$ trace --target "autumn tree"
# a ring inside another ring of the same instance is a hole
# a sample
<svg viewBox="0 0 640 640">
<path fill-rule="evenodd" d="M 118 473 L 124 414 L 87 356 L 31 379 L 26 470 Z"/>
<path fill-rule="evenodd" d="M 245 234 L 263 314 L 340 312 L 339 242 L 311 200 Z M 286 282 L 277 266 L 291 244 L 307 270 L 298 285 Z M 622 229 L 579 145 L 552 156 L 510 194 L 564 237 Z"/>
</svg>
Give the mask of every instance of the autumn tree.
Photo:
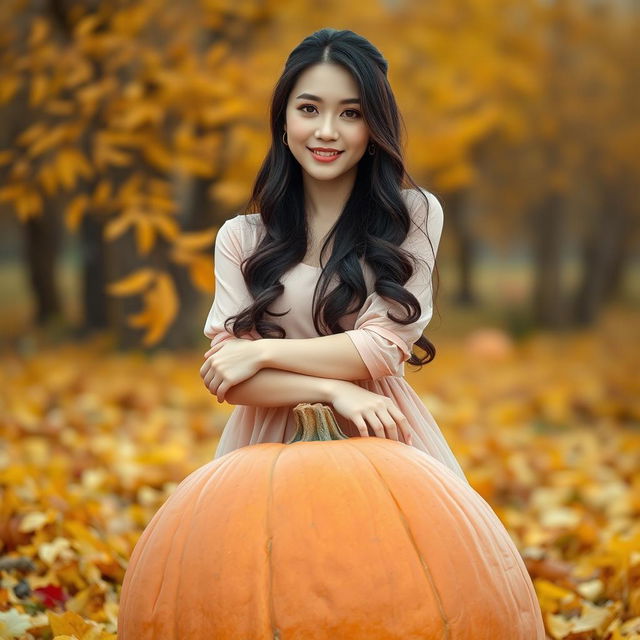
<svg viewBox="0 0 640 640">
<path fill-rule="evenodd" d="M 5 6 L 6 42 L 0 81 L 0 103 L 26 113 L 0 156 L 4 174 L 0 200 L 10 203 L 21 221 L 36 228 L 50 227 L 59 202 L 67 230 L 80 234 L 85 257 L 84 294 L 85 323 L 89 327 L 115 326 L 121 344 L 136 344 L 139 329 L 144 329 L 143 345 L 186 343 L 186 329 L 194 326 L 196 293 L 214 291 L 212 249 L 216 226 L 215 208 L 225 211 L 226 201 L 239 199 L 232 183 L 224 183 L 225 164 L 239 151 L 229 143 L 230 129 L 251 119 L 243 89 L 246 78 L 242 66 L 242 53 L 253 31 L 261 28 L 272 9 L 268 3 L 256 2 L 227 7 L 213 3 L 168 3 L 151 0 L 143 2 L 81 4 L 61 1 L 45 3 L 37 14 L 24 14 L 22 3 Z M 59 307 L 51 276 L 54 258 L 49 236 L 39 232 L 40 243 L 33 253 L 34 261 L 48 255 L 46 262 L 31 267 L 33 272 L 48 274 L 44 281 L 33 278 L 43 320 Z M 189 321 L 175 322 L 180 308 Z"/>
<path fill-rule="evenodd" d="M 536 270 L 531 315 L 543 326 L 592 321 L 620 282 L 637 233 L 637 205 L 631 196 L 637 167 L 638 126 L 633 107 L 638 91 L 629 71 L 636 11 L 621 19 L 608 7 L 572 0 L 550 3 L 471 0 L 373 3 L 365 13 L 357 6 L 330 0 L 320 4 L 252 0 L 242 3 L 149 0 L 81 4 L 55 0 L 30 8 L 16 0 L 2 5 L 4 61 L 0 69 L 0 104 L 9 115 L 0 134 L 0 200 L 13 209 L 28 233 L 32 276 L 42 321 L 59 309 L 53 278 L 58 218 L 80 238 L 84 261 L 83 307 L 86 327 L 114 327 L 122 345 L 137 344 L 141 329 L 143 346 L 187 344 L 203 325 L 196 303 L 214 292 L 212 250 L 218 222 L 243 206 L 254 177 L 270 143 L 267 108 L 286 53 L 312 32 L 327 25 L 350 29 L 372 40 L 390 63 L 390 78 L 406 123 L 407 165 L 413 176 L 444 200 L 446 219 L 445 245 L 452 241 L 459 276 L 457 301 L 468 304 L 476 301 L 473 279 L 477 239 L 506 244 L 525 229 Z M 573 242 L 582 256 L 580 283 L 570 292 L 562 282 L 562 263 Z"/>
</svg>

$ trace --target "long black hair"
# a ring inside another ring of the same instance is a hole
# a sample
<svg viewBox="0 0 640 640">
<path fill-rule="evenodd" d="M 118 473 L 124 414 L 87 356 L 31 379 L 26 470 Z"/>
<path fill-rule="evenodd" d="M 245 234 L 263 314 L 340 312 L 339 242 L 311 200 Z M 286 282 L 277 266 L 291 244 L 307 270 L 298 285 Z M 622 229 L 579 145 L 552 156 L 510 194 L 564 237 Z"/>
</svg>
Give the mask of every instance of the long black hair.
<svg viewBox="0 0 640 640">
<path fill-rule="evenodd" d="M 225 325 L 235 319 L 232 331 L 237 338 L 254 328 L 264 338 L 286 338 L 286 330 L 263 316 L 284 316 L 266 310 L 285 290 L 279 278 L 305 258 L 309 233 L 305 214 L 302 172 L 301 166 L 284 143 L 283 137 L 288 99 L 300 73 L 315 64 L 328 63 L 340 65 L 351 73 L 360 90 L 362 114 L 377 149 L 373 155 L 366 152 L 359 162 L 354 186 L 341 214 L 323 243 L 321 256 L 333 236 L 333 251 L 316 286 L 313 301 L 313 320 L 316 331 L 321 335 L 344 332 L 339 323 L 341 317 L 360 309 L 368 294 L 359 258 L 363 256 L 375 275 L 375 292 L 381 296 L 399 302 L 407 311 L 407 318 L 398 318 L 388 313 L 390 320 L 403 324 L 415 322 L 422 314 L 418 299 L 402 286 L 414 274 L 413 257 L 399 247 L 410 230 L 411 218 L 401 190 L 411 185 L 424 200 L 428 211 L 430 202 L 405 170 L 400 141 L 401 117 L 387 77 L 388 64 L 376 47 L 363 37 L 349 30 L 323 28 L 304 39 L 289 55 L 283 72 L 274 89 L 270 109 L 271 147 L 258 173 L 246 211 L 259 212 L 265 231 L 264 237 L 252 255 L 244 259 L 241 268 L 248 289 L 255 301 L 246 309 L 226 320 Z M 435 358 L 435 346 L 422 335 L 415 344 L 427 353 L 423 359 L 412 353 L 408 364 L 423 365 Z M 336 272 L 340 283 L 327 295 L 327 288 Z"/>
</svg>

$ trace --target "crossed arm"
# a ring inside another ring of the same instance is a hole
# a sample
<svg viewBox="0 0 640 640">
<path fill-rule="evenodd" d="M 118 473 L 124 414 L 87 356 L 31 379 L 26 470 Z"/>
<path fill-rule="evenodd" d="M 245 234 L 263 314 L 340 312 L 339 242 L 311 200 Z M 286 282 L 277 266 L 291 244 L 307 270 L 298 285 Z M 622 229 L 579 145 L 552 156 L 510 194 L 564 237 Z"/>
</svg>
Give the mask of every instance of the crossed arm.
<svg viewBox="0 0 640 640">
<path fill-rule="evenodd" d="M 279 406 L 292 405 L 302 402 L 330 402 L 338 385 L 349 385 L 351 380 L 370 379 L 370 373 L 351 339 L 343 333 L 314 338 L 278 340 L 266 339 L 255 341 L 255 347 L 261 349 L 261 360 L 263 367 L 258 373 L 228 390 L 225 399 L 231 404 L 243 404 L 261 406 Z"/>
</svg>

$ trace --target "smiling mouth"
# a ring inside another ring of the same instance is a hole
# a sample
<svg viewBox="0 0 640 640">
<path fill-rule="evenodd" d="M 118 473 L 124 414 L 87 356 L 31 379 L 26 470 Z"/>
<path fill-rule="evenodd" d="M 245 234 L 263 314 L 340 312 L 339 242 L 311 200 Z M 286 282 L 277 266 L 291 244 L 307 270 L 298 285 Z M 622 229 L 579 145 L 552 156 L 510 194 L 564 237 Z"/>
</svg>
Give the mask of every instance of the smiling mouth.
<svg viewBox="0 0 640 640">
<path fill-rule="evenodd" d="M 329 157 L 336 156 L 342 153 L 344 151 L 335 151 L 333 152 L 316 150 L 311 148 L 308 148 L 311 152 L 319 156 L 324 157 Z"/>
</svg>

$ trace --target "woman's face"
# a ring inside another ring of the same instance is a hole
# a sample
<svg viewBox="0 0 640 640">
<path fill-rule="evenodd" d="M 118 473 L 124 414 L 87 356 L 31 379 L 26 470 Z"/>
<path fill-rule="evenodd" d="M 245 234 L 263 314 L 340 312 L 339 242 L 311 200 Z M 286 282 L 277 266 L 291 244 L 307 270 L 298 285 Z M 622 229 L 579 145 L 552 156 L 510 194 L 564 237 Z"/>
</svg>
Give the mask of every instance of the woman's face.
<svg viewBox="0 0 640 640">
<path fill-rule="evenodd" d="M 286 110 L 286 139 L 290 150 L 305 172 L 313 178 L 324 181 L 334 179 L 354 168 L 366 151 L 369 141 L 369 130 L 363 119 L 359 101 L 360 96 L 357 85 L 348 71 L 338 65 L 327 63 L 320 63 L 305 70 L 299 77 L 289 97 Z M 310 150 L 319 147 L 341 151 L 333 161 L 326 157 L 318 157 Z"/>
</svg>

